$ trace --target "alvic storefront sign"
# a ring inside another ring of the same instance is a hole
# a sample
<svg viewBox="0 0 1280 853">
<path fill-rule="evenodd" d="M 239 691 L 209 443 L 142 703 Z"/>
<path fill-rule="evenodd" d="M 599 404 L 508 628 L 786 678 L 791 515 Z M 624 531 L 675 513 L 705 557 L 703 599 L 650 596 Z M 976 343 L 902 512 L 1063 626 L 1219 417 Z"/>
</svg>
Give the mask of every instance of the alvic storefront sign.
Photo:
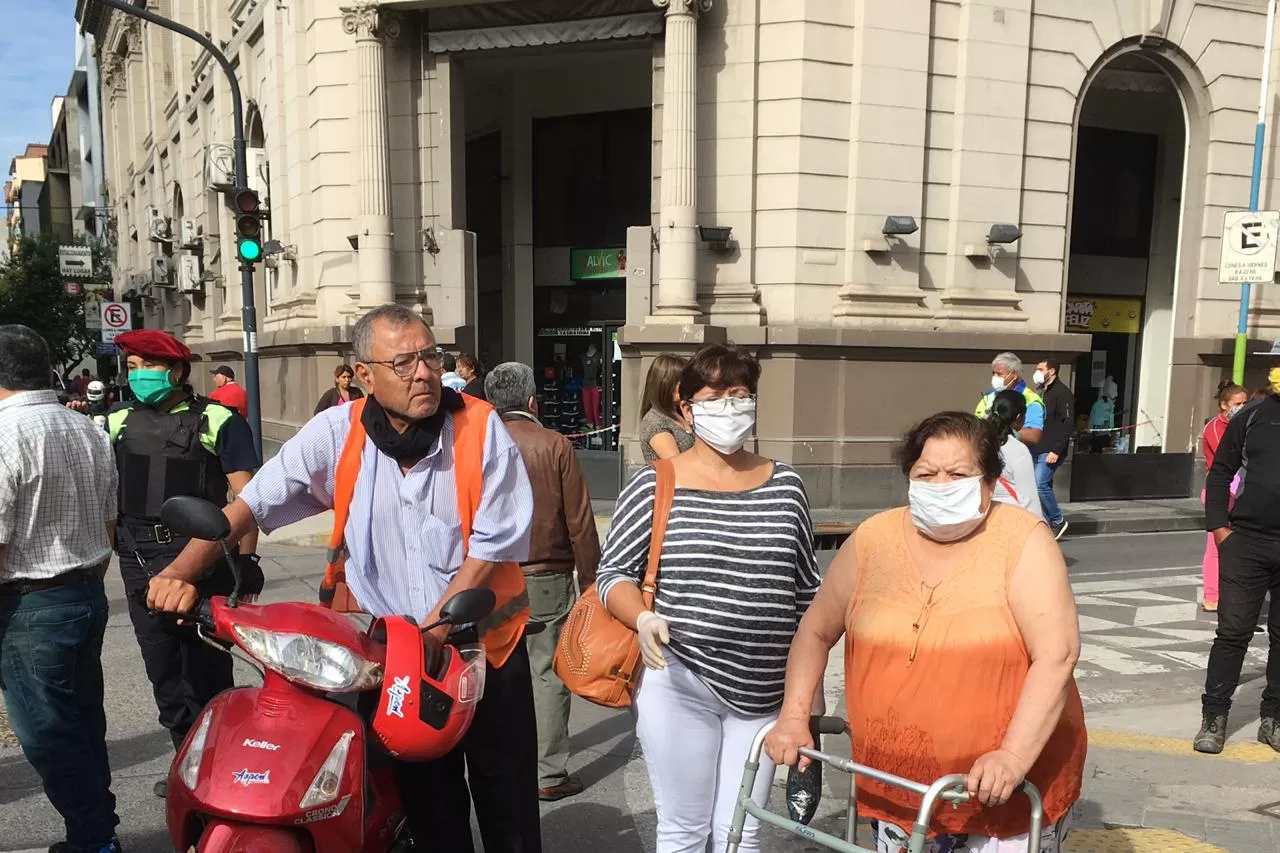
<svg viewBox="0 0 1280 853">
<path fill-rule="evenodd" d="M 604 279 L 625 278 L 626 272 L 625 248 L 570 249 L 570 280 L 577 281 Z"/>
</svg>

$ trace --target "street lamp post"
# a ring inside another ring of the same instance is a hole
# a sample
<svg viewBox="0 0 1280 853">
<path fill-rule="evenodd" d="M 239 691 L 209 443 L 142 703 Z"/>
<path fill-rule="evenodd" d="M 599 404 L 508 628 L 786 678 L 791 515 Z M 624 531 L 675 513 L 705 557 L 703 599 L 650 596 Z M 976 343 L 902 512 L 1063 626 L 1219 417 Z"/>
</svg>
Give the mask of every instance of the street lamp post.
<svg viewBox="0 0 1280 853">
<path fill-rule="evenodd" d="M 234 129 L 235 193 L 237 197 L 247 188 L 247 158 L 242 97 L 239 84 L 230 62 L 223 52 L 206 36 L 177 22 L 131 4 L 128 0 L 98 0 L 102 5 L 169 30 L 196 42 L 216 60 L 223 71 L 230 87 Z M 242 292 L 242 321 L 244 352 L 244 376 L 248 410 L 248 421 L 258 455 L 262 458 L 261 404 L 258 357 L 253 264 L 241 260 L 240 265 Z"/>
</svg>

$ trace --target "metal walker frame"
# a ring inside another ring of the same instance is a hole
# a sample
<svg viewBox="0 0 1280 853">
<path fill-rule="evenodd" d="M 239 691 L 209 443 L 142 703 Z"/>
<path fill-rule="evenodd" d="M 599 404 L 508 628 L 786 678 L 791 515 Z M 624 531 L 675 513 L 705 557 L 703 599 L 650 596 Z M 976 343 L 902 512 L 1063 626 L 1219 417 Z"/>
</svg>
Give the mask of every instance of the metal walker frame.
<svg viewBox="0 0 1280 853">
<path fill-rule="evenodd" d="M 905 853 L 923 853 L 931 819 L 940 801 L 956 806 L 969 800 L 970 796 L 965 789 L 966 776 L 959 774 L 944 776 L 927 785 L 813 749 L 800 748 L 801 755 L 850 775 L 844 838 L 837 837 L 775 813 L 756 803 L 752 797 L 759 769 L 764 740 L 775 724 L 771 722 L 761 728 L 754 739 L 745 765 L 733 819 L 729 832 L 726 853 L 738 853 L 747 816 L 842 853 L 877 853 L 855 843 L 857 827 L 857 779 L 860 775 L 922 796 Z M 1028 853 L 1040 853 L 1044 815 L 1041 794 L 1032 783 L 1024 780 L 1017 789 L 1028 798 L 1030 806 Z M 812 717 L 811 728 L 818 734 L 848 734 L 847 721 L 838 717 Z"/>
</svg>

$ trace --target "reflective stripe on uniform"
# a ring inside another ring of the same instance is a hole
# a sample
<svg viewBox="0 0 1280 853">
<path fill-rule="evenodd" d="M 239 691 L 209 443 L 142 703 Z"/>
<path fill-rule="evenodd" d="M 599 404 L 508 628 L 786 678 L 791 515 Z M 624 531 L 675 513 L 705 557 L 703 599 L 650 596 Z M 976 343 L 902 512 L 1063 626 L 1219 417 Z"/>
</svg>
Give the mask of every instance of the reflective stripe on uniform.
<svg viewBox="0 0 1280 853">
<path fill-rule="evenodd" d="M 530 600 L 527 590 L 509 600 L 503 605 L 493 610 L 489 615 L 475 623 L 478 636 L 482 636 L 492 629 L 517 616 L 522 612 L 530 608 Z"/>
<path fill-rule="evenodd" d="M 232 416 L 231 410 L 215 402 L 209 402 L 205 407 L 200 436 L 201 443 L 207 452 L 215 455 L 218 436 L 222 428 Z M 128 415 L 132 410 L 131 406 L 108 413 L 107 418 L 108 432 L 113 445 L 123 433 Z M 186 411 L 190 408 L 188 400 L 169 410 L 168 414 L 179 414 Z"/>
</svg>

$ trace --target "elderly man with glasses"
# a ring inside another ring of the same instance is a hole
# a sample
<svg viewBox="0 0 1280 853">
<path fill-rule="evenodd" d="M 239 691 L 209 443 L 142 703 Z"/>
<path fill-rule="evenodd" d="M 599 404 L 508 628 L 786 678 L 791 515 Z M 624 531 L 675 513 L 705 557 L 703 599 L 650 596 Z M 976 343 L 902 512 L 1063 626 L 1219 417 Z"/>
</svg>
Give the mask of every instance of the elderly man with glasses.
<svg viewBox="0 0 1280 853">
<path fill-rule="evenodd" d="M 331 509 L 347 523 L 332 536 L 334 557 L 321 584 L 322 599 L 341 609 L 361 609 L 377 617 L 407 614 L 424 626 L 435 621 L 444 602 L 461 590 L 486 586 L 495 592 L 497 607 L 479 628 L 488 659 L 485 691 L 470 729 L 454 752 L 429 763 L 398 762 L 396 768 L 412 836 L 433 849 L 473 853 L 470 817 L 473 802 L 486 853 L 538 853 L 541 849 L 537 770 L 537 737 L 528 651 L 523 640 L 530 606 L 520 565 L 528 559 L 534 496 L 519 451 L 499 416 L 488 403 L 441 386 L 442 354 L 422 317 L 399 305 L 385 305 L 360 318 L 352 331 L 356 373 L 369 396 L 319 413 L 267 463 L 226 512 L 236 538 L 257 525 L 266 532 Z M 150 585 L 149 604 L 160 611 L 188 612 L 197 601 L 192 581 L 219 555 L 216 543 L 193 543 Z M 359 459 L 353 475 L 348 460 Z M 448 627 L 434 629 L 441 640 Z"/>
</svg>

